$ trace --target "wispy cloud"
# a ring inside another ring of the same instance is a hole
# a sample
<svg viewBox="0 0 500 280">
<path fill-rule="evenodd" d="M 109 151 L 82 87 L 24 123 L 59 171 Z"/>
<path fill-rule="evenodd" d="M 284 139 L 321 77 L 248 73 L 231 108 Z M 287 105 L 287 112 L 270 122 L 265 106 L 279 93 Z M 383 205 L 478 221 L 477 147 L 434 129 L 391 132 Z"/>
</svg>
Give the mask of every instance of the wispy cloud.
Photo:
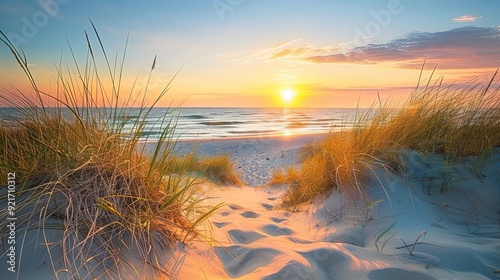
<svg viewBox="0 0 500 280">
<path fill-rule="evenodd" d="M 293 48 L 283 49 L 276 53 L 272 54 L 269 58 L 270 59 L 277 59 L 292 56 L 298 57 L 305 56 L 309 56 L 333 52 L 337 52 L 341 49 L 340 48 L 335 46 L 331 46 L 320 48 L 316 47 L 312 45 L 308 45 L 304 46 L 296 47 Z"/>
<path fill-rule="evenodd" d="M 262 49 L 251 51 L 245 51 L 234 54 L 229 54 L 227 53 L 223 54 L 219 54 L 219 56 L 228 58 L 228 62 L 247 63 L 257 61 L 264 61 L 268 59 L 272 54 L 281 50 L 302 40 L 301 38 L 300 38 L 289 41 L 283 42 L 269 48 Z"/>
<path fill-rule="evenodd" d="M 325 50 L 324 52 L 314 55 L 306 55 L 312 47 L 283 49 L 278 52 L 274 53 L 272 57 L 295 59 L 315 63 L 344 63 L 361 64 L 394 63 L 403 68 L 421 67 L 423 60 L 439 64 L 440 69 L 481 68 L 495 68 L 500 67 L 500 28 L 473 27 L 469 26 L 441 32 L 416 32 L 384 44 L 370 44 L 353 48 L 344 53 L 334 52 L 335 48 L 314 48 L 314 50 Z"/>
<path fill-rule="evenodd" d="M 304 40 L 301 38 L 279 43 L 271 47 L 255 50 L 244 51 L 236 53 L 226 53 L 218 54 L 219 57 L 226 58 L 228 62 L 234 62 L 242 64 L 247 63 L 260 61 L 261 62 L 267 62 L 280 59 L 286 59 L 291 57 L 298 58 L 340 51 L 340 48 L 336 46 L 318 47 L 311 45 L 298 45 Z"/>
<path fill-rule="evenodd" d="M 482 18 L 482 16 L 466 15 L 462 15 L 464 16 L 459 16 L 453 19 L 453 21 L 458 22 L 462 22 L 460 23 L 467 22 L 473 22 L 481 18 Z"/>
</svg>

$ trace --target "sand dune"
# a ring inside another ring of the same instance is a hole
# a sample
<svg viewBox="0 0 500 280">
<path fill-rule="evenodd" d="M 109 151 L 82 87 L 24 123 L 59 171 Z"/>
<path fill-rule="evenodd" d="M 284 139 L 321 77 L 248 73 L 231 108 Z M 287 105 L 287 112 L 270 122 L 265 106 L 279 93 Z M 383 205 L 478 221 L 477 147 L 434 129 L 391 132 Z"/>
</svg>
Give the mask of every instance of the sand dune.
<svg viewBox="0 0 500 280">
<path fill-rule="evenodd" d="M 467 158 L 457 167 L 448 167 L 440 155 L 423 155 L 413 150 L 401 150 L 407 166 L 398 175 L 379 167 L 367 172 L 370 178 L 367 188 L 372 204 L 349 201 L 335 190 L 322 202 L 296 213 L 279 209 L 282 195 L 287 187 L 255 187 L 265 183 L 273 170 L 297 163 L 297 153 L 303 145 L 322 136 L 316 135 L 290 138 L 207 141 L 197 144 L 198 152 L 203 155 L 221 154 L 228 152 L 248 186 L 216 186 L 208 203 L 227 203 L 213 215 L 210 222 L 216 242 L 214 246 L 198 241 L 185 245 L 180 242 L 173 253 L 165 252 L 165 265 L 174 271 L 174 279 L 417 279 L 498 279 L 500 266 L 500 149 L 495 150 L 491 158 Z M 23 258 L 20 279 L 55 279 L 48 257 L 35 245 L 39 240 L 27 247 Z M 193 147 L 193 142 L 180 142 L 178 153 L 184 153 Z M 0 279 L 15 279 L 3 272 Z M 66 279 L 64 273 L 59 273 L 60 279 Z M 54 235 L 50 240 L 57 241 L 58 237 Z M 34 234 L 26 238 L 36 238 Z M 0 261 L 5 264 L 5 256 Z"/>
<path fill-rule="evenodd" d="M 494 279 L 499 278 L 498 270 L 500 266 L 500 191 L 498 187 L 500 180 L 500 148 L 473 175 L 469 167 L 478 166 L 478 159 L 471 158 L 465 159 L 460 167 L 447 168 L 443 158 L 438 155 L 423 155 L 411 150 L 402 150 L 401 155 L 406 161 L 406 170 L 401 174 L 395 174 L 379 167 L 370 172 L 369 194 L 371 199 L 379 202 L 370 206 L 347 202 L 343 196 L 335 191 L 323 202 L 302 212 L 294 213 L 277 210 L 284 188 L 225 187 L 216 189 L 214 202 L 230 202 L 212 218 L 215 230 L 214 237 L 220 242 L 213 248 L 195 245 L 191 250 L 190 255 L 210 255 L 203 264 L 199 259 L 187 257 L 178 277 L 182 279 L 192 279 L 194 270 L 199 279 Z M 269 154 L 284 153 L 291 158 L 295 158 L 297 149 L 293 147 L 288 150 L 273 150 Z M 239 165 L 248 159 L 239 157 L 241 151 L 232 157 Z M 259 148 L 275 149 L 277 146 L 267 145 Z M 266 145 L 278 140 L 265 140 Z M 250 173 L 245 174 L 250 178 L 257 175 Z"/>
</svg>

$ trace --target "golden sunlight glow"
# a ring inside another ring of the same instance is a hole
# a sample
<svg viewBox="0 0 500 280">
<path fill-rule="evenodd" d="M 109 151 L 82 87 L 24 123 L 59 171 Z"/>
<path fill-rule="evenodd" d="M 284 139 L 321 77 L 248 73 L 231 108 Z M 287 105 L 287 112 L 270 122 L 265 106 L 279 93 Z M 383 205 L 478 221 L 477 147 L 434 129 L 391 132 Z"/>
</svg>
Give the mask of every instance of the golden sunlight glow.
<svg viewBox="0 0 500 280">
<path fill-rule="evenodd" d="M 293 89 L 285 89 L 281 91 L 280 95 L 283 102 L 287 104 L 291 103 L 295 98 L 296 94 L 296 91 Z"/>
</svg>

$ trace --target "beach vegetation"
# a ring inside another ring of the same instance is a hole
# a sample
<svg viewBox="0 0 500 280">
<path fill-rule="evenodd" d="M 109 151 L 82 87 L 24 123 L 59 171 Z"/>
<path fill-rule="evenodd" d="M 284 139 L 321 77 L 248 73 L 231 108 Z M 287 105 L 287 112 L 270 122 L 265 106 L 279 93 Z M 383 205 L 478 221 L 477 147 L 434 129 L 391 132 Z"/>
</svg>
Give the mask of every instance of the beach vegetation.
<svg viewBox="0 0 500 280">
<path fill-rule="evenodd" d="M 401 156 L 400 151 L 405 148 L 415 150 L 423 154 L 441 154 L 445 159 L 447 168 L 452 166 L 468 155 L 486 158 L 491 154 L 494 147 L 500 146 L 500 103 L 497 72 L 490 79 L 463 84 L 444 84 L 442 78 L 435 80 L 430 77 L 426 83 L 419 82 L 408 98 L 401 101 L 388 100 L 384 102 L 380 100 L 370 108 L 357 116 L 355 128 L 329 133 L 327 137 L 311 146 L 306 147 L 300 167 L 276 172 L 270 182 L 292 182 L 288 191 L 283 198 L 283 207 L 292 209 L 326 196 L 334 189 L 338 189 L 353 200 L 361 198 L 369 200 L 366 194 L 366 188 L 371 170 L 377 165 L 395 172 L 406 172 L 405 163 Z M 440 192 L 446 191 L 447 187 L 442 187 Z M 480 170 L 479 166 L 472 169 Z"/>
<path fill-rule="evenodd" d="M 425 237 L 426 233 L 427 235 L 427 230 L 424 230 L 418 235 L 413 243 L 413 244 L 408 245 L 404 240 L 403 238 L 399 237 L 399 239 L 403 242 L 405 246 L 403 246 L 407 249 L 410 256 L 413 256 L 413 253 L 417 245 L 422 243 L 420 243 L 418 242 L 421 237 Z M 411 250 L 410 248 L 411 246 Z"/>
<path fill-rule="evenodd" d="M 169 274 L 168 267 L 158 261 L 175 243 L 210 237 L 202 226 L 210 215 L 222 205 L 209 206 L 206 202 L 199 178 L 191 176 L 194 169 L 225 182 L 237 182 L 237 177 L 231 171 L 232 165 L 226 156 L 194 162 L 191 157 L 178 157 L 174 152 L 177 139 L 174 133 L 176 126 L 175 119 L 163 118 L 163 130 L 152 153 L 146 152 L 141 137 L 147 130 L 146 121 L 155 105 L 169 91 L 170 81 L 156 94 L 145 86 L 138 97 L 123 89 L 122 80 L 126 52 L 112 60 L 108 56 L 98 32 L 92 23 L 93 32 L 85 34 L 88 47 L 86 60 L 80 64 L 71 48 L 72 62 L 58 66 L 54 92 L 43 92 L 29 69 L 30 65 L 24 52 L 15 46 L 2 31 L 0 39 L 11 52 L 31 84 L 31 91 L 9 90 L 0 96 L 2 104 L 15 108 L 17 117 L 0 123 L 0 174 L 16 173 L 16 230 L 19 240 L 31 231 L 37 231 L 36 236 L 45 236 L 47 230 L 58 230 L 62 238 L 58 241 L 38 244 L 46 247 L 56 278 L 62 270 L 71 279 L 90 278 L 94 279 L 109 278 L 151 279 L 152 274 Z M 140 103 L 140 112 L 132 130 L 124 130 L 123 122 L 131 105 Z M 9 233 L 5 225 L 10 214 L 5 206 L 0 211 L 0 225 L 1 248 Z M 6 186 L 1 186 L 0 205 L 7 202 Z M 156 98 L 152 103 L 147 104 L 146 97 L 150 98 L 154 93 Z M 61 249 L 62 260 L 51 253 Z M 149 79 L 156 63 L 155 56 L 149 75 Z M 131 258 L 127 257 L 131 249 L 136 253 Z M 145 267 L 136 267 L 137 261 Z"/>
<path fill-rule="evenodd" d="M 244 184 L 235 169 L 234 164 L 228 155 L 218 155 L 207 157 L 201 157 L 197 155 L 195 149 L 185 156 L 172 156 L 171 172 L 177 172 L 180 170 L 193 173 L 193 176 L 205 179 L 218 184 L 231 185 L 236 185 L 240 186 Z"/>
<path fill-rule="evenodd" d="M 217 155 L 210 157 L 201 159 L 199 165 L 199 170 L 201 170 L 204 176 L 213 181 L 217 183 L 225 184 L 238 185 L 244 185 L 239 175 L 235 170 L 234 164 L 228 155 Z"/>
</svg>

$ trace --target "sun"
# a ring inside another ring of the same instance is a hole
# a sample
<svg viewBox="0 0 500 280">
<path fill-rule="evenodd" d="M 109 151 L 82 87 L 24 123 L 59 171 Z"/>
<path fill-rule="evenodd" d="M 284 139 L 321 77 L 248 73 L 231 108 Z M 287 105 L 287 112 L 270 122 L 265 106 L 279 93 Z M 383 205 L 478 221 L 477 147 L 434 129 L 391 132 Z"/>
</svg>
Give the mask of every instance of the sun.
<svg viewBox="0 0 500 280">
<path fill-rule="evenodd" d="M 287 104 L 291 103 L 295 98 L 296 94 L 296 91 L 293 89 L 285 89 L 281 91 L 280 95 L 283 102 Z"/>
</svg>

